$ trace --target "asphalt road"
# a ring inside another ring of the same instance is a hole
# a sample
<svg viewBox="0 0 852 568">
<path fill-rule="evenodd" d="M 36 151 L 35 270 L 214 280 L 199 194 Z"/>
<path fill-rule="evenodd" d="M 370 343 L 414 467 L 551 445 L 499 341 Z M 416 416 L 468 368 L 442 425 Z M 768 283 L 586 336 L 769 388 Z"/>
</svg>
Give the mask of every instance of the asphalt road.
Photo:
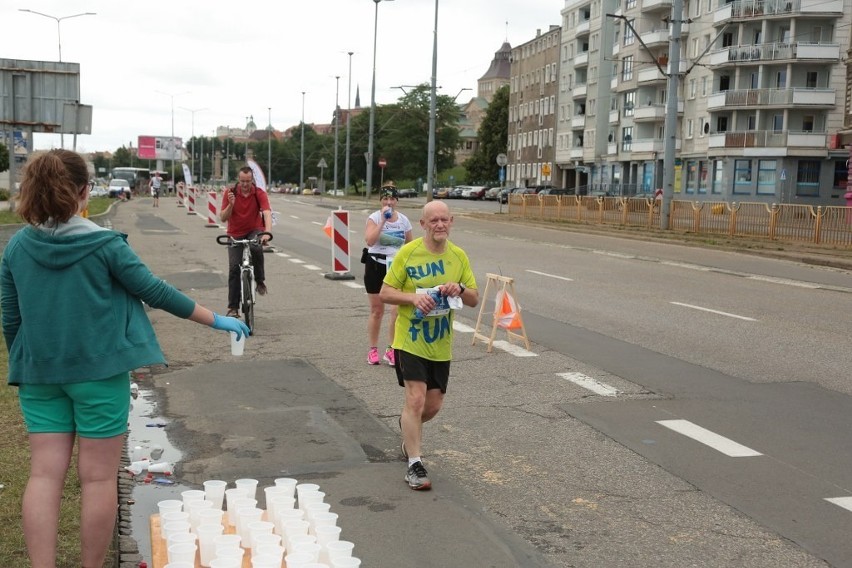
<svg viewBox="0 0 852 568">
<path fill-rule="evenodd" d="M 326 279 L 332 253 L 322 228 L 331 206 L 309 197 L 273 196 L 273 207 L 283 214 L 273 242 L 277 252 L 265 255 L 270 293 L 259 305 L 258 331 L 242 360 L 233 362 L 225 338 L 159 312 L 150 312 L 172 366 L 156 372 L 151 387 L 171 424 L 166 433 L 185 455 L 179 467 L 187 484 L 213 477 L 249 476 L 269 480 L 288 472 L 329 484 L 344 527 L 369 565 L 476 566 L 852 566 L 849 455 L 850 411 L 849 349 L 852 278 L 848 272 L 733 253 L 559 231 L 457 216 L 452 237 L 471 257 L 482 290 L 487 271 L 514 277 L 533 350 L 517 354 L 470 344 L 478 311 L 465 308 L 459 321 L 451 383 L 444 410 L 425 430 L 424 459 L 436 486 L 428 495 L 408 491 L 402 481 L 404 463 L 396 459 L 396 422 L 402 398 L 390 368 L 365 365 L 367 300 L 359 287 L 361 268 L 353 251 L 353 283 Z M 111 219 L 154 270 L 212 308 L 224 310 L 224 251 L 212 241 L 217 232 L 166 199 L 158 210 L 143 199 L 121 205 Z M 360 251 L 366 208 L 351 206 L 353 248 Z M 404 202 L 399 207 L 417 221 L 417 208 Z"/>
</svg>

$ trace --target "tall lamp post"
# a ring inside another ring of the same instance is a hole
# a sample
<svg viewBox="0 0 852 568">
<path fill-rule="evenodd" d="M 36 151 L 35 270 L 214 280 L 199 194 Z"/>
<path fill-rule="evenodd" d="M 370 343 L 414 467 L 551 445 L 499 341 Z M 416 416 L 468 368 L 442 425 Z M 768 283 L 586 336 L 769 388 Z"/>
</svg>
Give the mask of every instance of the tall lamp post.
<svg viewBox="0 0 852 568">
<path fill-rule="evenodd" d="M 191 165 L 190 170 L 193 176 L 195 175 L 194 164 L 194 116 L 195 112 L 199 112 L 203 111 L 208 110 L 207 108 L 191 109 L 184 107 L 178 107 L 191 113 Z"/>
<path fill-rule="evenodd" d="M 335 191 L 335 195 L 338 187 L 338 155 L 339 141 L 338 143 L 339 135 L 339 116 L 340 112 L 339 101 L 339 83 L 340 75 L 335 76 L 336 82 L 335 109 L 335 125 L 334 123 L 335 130 L 334 153 L 334 178 L 333 187 Z"/>
<path fill-rule="evenodd" d="M 268 135 L 268 155 L 267 178 L 267 192 L 271 187 L 271 182 L 272 178 L 271 173 L 271 135 L 272 131 L 271 118 L 271 107 L 268 107 L 268 125 L 267 129 Z"/>
<path fill-rule="evenodd" d="M 305 127 L 304 121 L 305 91 L 301 92 L 302 96 L 302 105 L 301 128 L 301 140 L 300 163 L 300 179 L 299 186 L 300 192 L 304 190 L 304 125 Z"/>
<path fill-rule="evenodd" d="M 80 13 L 72 15 L 60 17 L 57 17 L 30 9 L 19 9 L 19 11 L 35 14 L 55 20 L 57 24 L 58 46 L 58 50 L 59 62 L 62 62 L 61 45 L 61 35 L 60 22 L 63 20 L 82 16 L 97 15 L 93 12 Z"/>
<path fill-rule="evenodd" d="M 369 200 L 371 191 L 374 147 L 375 113 L 376 67 L 377 35 L 378 11 L 378 5 L 382 0 L 372 0 L 375 5 L 373 58 L 372 71 L 371 102 L 369 120 L 368 143 L 368 149 L 366 159 L 367 163 L 366 174 L 366 199 Z M 383 0 L 386 1 L 394 1 L 392 0 Z"/>
<path fill-rule="evenodd" d="M 351 123 L 351 78 L 352 56 L 354 52 L 348 52 L 349 60 L 349 74 L 348 83 L 347 106 L 346 141 L 345 169 L 344 190 L 344 194 L 348 193 L 348 189 L 350 185 L 350 145 Z"/>
<path fill-rule="evenodd" d="M 435 177 L 436 112 L 436 102 L 437 50 L 438 5 L 439 0 L 435 0 L 435 19 L 433 37 L 432 71 L 430 97 L 429 129 L 428 138 L 427 167 L 427 189 L 426 196 L 427 202 L 432 200 Z"/>
<path fill-rule="evenodd" d="M 171 101 L 171 132 L 170 145 L 171 159 L 171 171 L 172 181 L 174 185 L 175 150 L 174 129 L 174 97 L 186 94 L 189 94 L 189 91 L 178 93 L 168 93 L 161 91 L 155 91 L 158 93 L 170 97 Z"/>
</svg>

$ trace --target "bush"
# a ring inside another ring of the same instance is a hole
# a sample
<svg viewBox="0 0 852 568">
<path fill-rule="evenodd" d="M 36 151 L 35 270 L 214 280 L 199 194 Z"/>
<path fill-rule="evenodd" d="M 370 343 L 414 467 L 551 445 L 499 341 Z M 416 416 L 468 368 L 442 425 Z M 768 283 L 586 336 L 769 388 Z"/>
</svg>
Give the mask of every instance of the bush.
<svg viewBox="0 0 852 568">
<path fill-rule="evenodd" d="M 10 195 L 9 190 L 4 188 L 0 188 L 0 201 L 8 201 L 10 197 Z"/>
</svg>

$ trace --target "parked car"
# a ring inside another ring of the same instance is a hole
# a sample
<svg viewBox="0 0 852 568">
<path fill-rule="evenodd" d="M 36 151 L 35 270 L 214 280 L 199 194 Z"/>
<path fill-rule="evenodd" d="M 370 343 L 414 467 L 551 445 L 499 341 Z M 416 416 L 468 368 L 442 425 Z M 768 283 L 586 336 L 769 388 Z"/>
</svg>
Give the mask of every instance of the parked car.
<svg viewBox="0 0 852 568">
<path fill-rule="evenodd" d="M 449 194 L 450 188 L 442 187 L 437 187 L 433 189 L 433 198 L 442 199 L 447 198 Z"/>
<path fill-rule="evenodd" d="M 501 192 L 500 197 L 500 203 L 508 203 L 508 194 L 518 193 L 522 194 L 527 193 L 533 193 L 533 189 L 525 187 L 517 187 L 505 189 Z"/>
<path fill-rule="evenodd" d="M 462 198 L 462 194 L 466 187 L 467 186 L 457 186 L 450 189 L 447 197 L 451 199 L 458 199 Z"/>
<path fill-rule="evenodd" d="M 344 194 L 343 190 L 341 189 L 333 189 L 327 191 L 327 194 L 333 196 L 343 196 Z"/>
<path fill-rule="evenodd" d="M 109 193 L 107 188 L 99 185 L 94 185 L 90 190 L 90 197 L 101 197 L 108 196 Z"/>
<path fill-rule="evenodd" d="M 398 188 L 398 194 L 399 198 L 412 198 L 417 196 L 417 191 L 413 188 Z"/>
<path fill-rule="evenodd" d="M 486 190 L 483 199 L 488 200 L 498 200 L 500 193 L 503 188 L 498 186 L 496 187 L 492 187 Z"/>
<path fill-rule="evenodd" d="M 538 192 L 538 195 L 574 195 L 574 189 L 548 187 Z"/>
<path fill-rule="evenodd" d="M 108 197 L 120 197 L 123 195 L 125 199 L 130 199 L 131 195 L 131 189 L 128 181 L 123 179 L 117 178 L 110 180 L 107 191 Z"/>
<path fill-rule="evenodd" d="M 480 200 L 484 198 L 485 192 L 487 191 L 487 187 L 483 186 L 469 186 L 464 189 L 462 193 L 462 197 L 466 199 L 476 200 Z"/>
</svg>

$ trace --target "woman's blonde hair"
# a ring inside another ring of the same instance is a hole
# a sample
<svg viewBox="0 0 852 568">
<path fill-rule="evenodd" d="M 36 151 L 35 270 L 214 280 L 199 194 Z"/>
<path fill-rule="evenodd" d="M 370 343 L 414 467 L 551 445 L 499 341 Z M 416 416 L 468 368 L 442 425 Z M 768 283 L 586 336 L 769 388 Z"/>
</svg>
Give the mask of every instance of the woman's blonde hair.
<svg viewBox="0 0 852 568">
<path fill-rule="evenodd" d="M 87 166 L 83 158 L 75 152 L 62 149 L 56 149 L 32 155 L 23 168 L 17 211 L 18 215 L 29 224 L 36 225 L 46 223 L 50 218 L 55 222 L 66 222 L 78 212 L 81 194 L 89 182 L 89 174 Z"/>
</svg>

